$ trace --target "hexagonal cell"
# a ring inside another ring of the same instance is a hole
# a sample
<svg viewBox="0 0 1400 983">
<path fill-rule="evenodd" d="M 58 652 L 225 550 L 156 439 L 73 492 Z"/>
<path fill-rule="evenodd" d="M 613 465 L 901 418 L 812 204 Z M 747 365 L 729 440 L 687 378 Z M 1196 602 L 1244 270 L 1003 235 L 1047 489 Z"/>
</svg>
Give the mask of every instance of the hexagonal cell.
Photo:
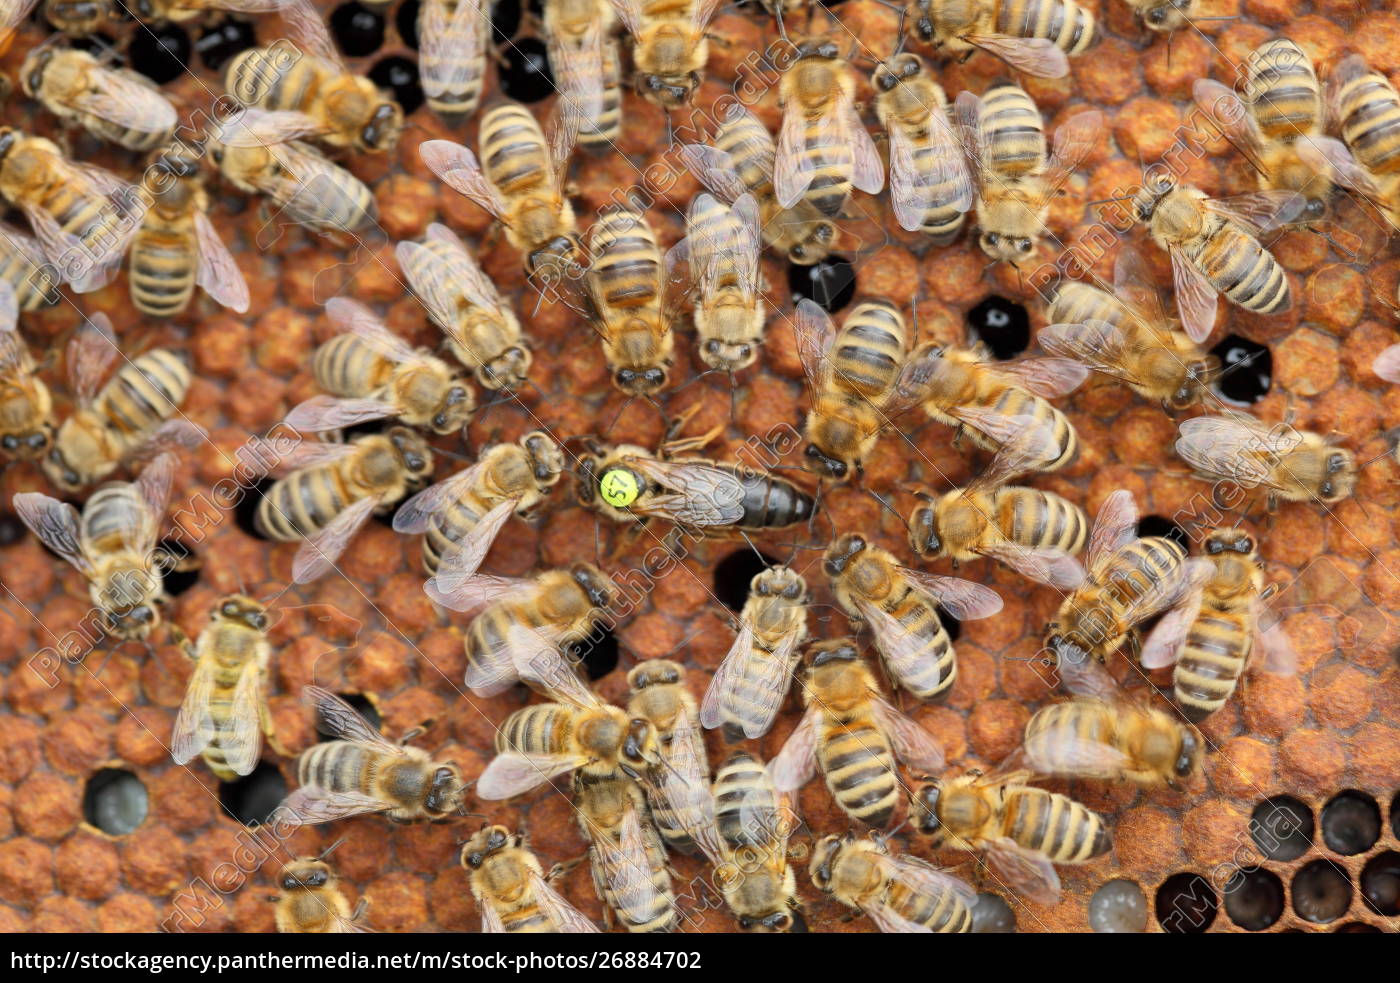
<svg viewBox="0 0 1400 983">
<path fill-rule="evenodd" d="M 1249 406 L 1265 398 L 1271 385 L 1273 371 L 1272 356 L 1267 346 L 1231 333 L 1210 350 L 1221 362 L 1221 372 L 1211 386 L 1224 400 L 1238 406 Z"/>
<path fill-rule="evenodd" d="M 1258 804 L 1252 813 L 1249 829 L 1252 840 L 1267 859 L 1282 861 L 1295 860 L 1306 852 L 1312 844 L 1315 826 L 1312 810 L 1299 799 L 1286 794 L 1271 797 Z"/>
<path fill-rule="evenodd" d="M 1009 360 L 1023 353 L 1029 346 L 1031 337 L 1029 316 L 1023 304 L 992 294 L 968 311 L 969 341 L 982 341 L 997 359 Z"/>
<path fill-rule="evenodd" d="M 713 586 L 715 595 L 726 608 L 733 612 L 741 611 L 747 600 L 752 579 L 766 568 L 779 563 L 766 554 L 745 547 L 736 550 L 719 561 L 714 567 Z"/>
<path fill-rule="evenodd" d="M 1261 867 L 1248 870 L 1237 870 L 1226 883 L 1223 892 L 1227 915 L 1234 924 L 1249 931 L 1261 931 L 1275 924 L 1283 913 L 1285 905 L 1285 890 L 1282 880 L 1270 870 Z"/>
<path fill-rule="evenodd" d="M 410 59 L 396 55 L 382 59 L 374 64 L 368 71 L 368 77 L 379 87 L 391 91 L 406 115 L 413 113 L 425 102 L 425 96 L 419 80 L 416 64 Z"/>
<path fill-rule="evenodd" d="M 253 772 L 233 782 L 219 782 L 219 802 L 225 813 L 245 826 L 254 827 L 266 822 L 284 799 L 288 790 L 287 783 L 280 770 L 270 762 L 260 762 Z"/>
<path fill-rule="evenodd" d="M 572 646 L 571 653 L 574 658 L 581 663 L 589 680 L 597 680 L 611 672 L 617 667 L 620 659 L 620 649 L 618 639 L 612 630 L 597 625 L 587 637 Z"/>
<path fill-rule="evenodd" d="M 1137 534 L 1141 537 L 1161 537 L 1169 539 L 1188 549 L 1190 544 L 1186 531 L 1177 523 L 1162 516 L 1154 515 L 1147 515 L 1140 519 L 1137 526 Z"/>
<path fill-rule="evenodd" d="M 112 836 L 122 836 L 135 831 L 146 818 L 149 807 L 148 793 L 144 784 L 134 773 L 123 769 L 103 768 L 90 776 L 84 789 L 82 806 L 84 818 L 91 825 Z"/>
<path fill-rule="evenodd" d="M 510 98 L 523 103 L 537 102 L 552 95 L 557 91 L 544 42 L 535 38 L 523 38 L 502 50 L 503 63 L 498 70 L 502 89 Z"/>
<path fill-rule="evenodd" d="M 1134 881 L 1123 879 L 1114 879 L 1100 886 L 1090 898 L 1088 909 L 1088 920 L 1090 928 L 1096 933 L 1139 933 L 1145 931 L 1148 917 L 1148 903 L 1142 888 Z"/>
<path fill-rule="evenodd" d="M 1159 924 L 1164 932 L 1180 934 L 1204 933 L 1215 921 L 1220 904 L 1219 895 L 1204 875 L 1184 870 L 1168 877 L 1157 890 L 1155 900 L 1155 912 Z"/>
<path fill-rule="evenodd" d="M 1382 827 L 1380 808 L 1376 800 L 1366 793 L 1354 790 L 1347 790 L 1338 794 L 1328 801 L 1321 811 L 1321 828 L 1324 843 L 1332 850 L 1343 855 L 1355 855 L 1370 849 L 1379 837 Z"/>
<path fill-rule="evenodd" d="M 1368 907 L 1378 914 L 1389 917 L 1400 915 L 1400 852 L 1389 850 L 1378 853 L 1368 860 L 1360 875 L 1360 885 L 1363 898 Z"/>
<path fill-rule="evenodd" d="M 856 272 L 849 259 L 833 254 L 811 265 L 789 264 L 788 279 L 794 305 L 802 298 L 809 298 L 829 313 L 840 311 L 849 305 L 856 293 Z"/>
<path fill-rule="evenodd" d="M 972 932 L 982 934 L 1002 934 L 1013 933 L 1017 931 L 1016 915 L 1007 902 L 998 895 L 990 893 L 979 893 L 972 910 L 973 924 Z"/>
<path fill-rule="evenodd" d="M 330 13 L 329 26 L 337 45 L 344 54 L 351 57 L 362 57 L 372 54 L 383 45 L 385 34 L 385 21 L 381 13 L 372 10 L 353 0 L 336 8 Z"/>
<path fill-rule="evenodd" d="M 1292 903 L 1294 911 L 1301 917 L 1311 922 L 1323 924 L 1336 920 L 1347 912 L 1353 895 L 1353 888 L 1345 872 L 1331 860 L 1320 859 L 1311 862 L 1298 871 L 1291 884 Z"/>
</svg>

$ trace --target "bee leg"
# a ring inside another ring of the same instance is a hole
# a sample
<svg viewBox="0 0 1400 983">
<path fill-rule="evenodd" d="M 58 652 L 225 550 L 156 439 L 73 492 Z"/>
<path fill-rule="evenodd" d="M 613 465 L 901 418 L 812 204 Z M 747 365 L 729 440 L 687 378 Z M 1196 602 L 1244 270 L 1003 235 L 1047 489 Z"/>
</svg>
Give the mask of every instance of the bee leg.
<svg viewBox="0 0 1400 983">
<path fill-rule="evenodd" d="M 269 903 L 275 903 L 280 902 L 281 899 L 279 895 L 265 895 L 264 900 Z"/>
<path fill-rule="evenodd" d="M 402 735 L 399 740 L 399 745 L 403 746 L 424 735 L 436 722 L 431 718 L 422 722 Z"/>
<path fill-rule="evenodd" d="M 187 657 L 193 661 L 197 659 L 196 651 L 187 634 L 176 624 L 172 622 L 167 622 L 167 631 L 171 642 L 181 649 Z"/>
<path fill-rule="evenodd" d="M 545 880 L 551 884 L 570 873 L 580 864 L 587 859 L 588 855 L 587 852 L 571 860 L 557 863 L 545 874 Z"/>
<path fill-rule="evenodd" d="M 365 915 L 369 907 L 369 900 L 365 897 L 361 897 L 357 902 L 351 914 L 350 919 L 351 923 L 358 922 Z"/>
<path fill-rule="evenodd" d="M 269 746 L 281 757 L 292 757 L 291 753 L 280 740 L 266 700 L 265 695 L 259 697 L 259 706 L 260 726 Z M 259 682 L 259 694 L 266 694 L 265 678 Z"/>
</svg>

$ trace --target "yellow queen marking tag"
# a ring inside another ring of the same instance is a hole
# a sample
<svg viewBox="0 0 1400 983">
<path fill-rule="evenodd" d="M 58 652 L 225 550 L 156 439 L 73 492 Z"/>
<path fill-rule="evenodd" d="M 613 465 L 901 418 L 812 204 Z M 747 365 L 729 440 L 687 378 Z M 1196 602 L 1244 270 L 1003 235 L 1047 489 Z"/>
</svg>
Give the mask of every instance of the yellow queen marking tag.
<svg viewBox="0 0 1400 983">
<path fill-rule="evenodd" d="M 603 475 L 600 482 L 600 489 L 603 499 L 610 505 L 617 508 L 629 506 L 638 498 L 640 490 L 637 480 L 630 472 L 623 470 L 610 470 Z"/>
</svg>

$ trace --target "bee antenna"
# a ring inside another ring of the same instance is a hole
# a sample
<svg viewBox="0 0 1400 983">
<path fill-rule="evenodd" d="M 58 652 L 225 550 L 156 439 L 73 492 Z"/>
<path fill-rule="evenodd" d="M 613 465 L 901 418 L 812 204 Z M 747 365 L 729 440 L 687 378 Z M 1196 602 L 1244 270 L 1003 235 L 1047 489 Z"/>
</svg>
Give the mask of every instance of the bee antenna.
<svg viewBox="0 0 1400 983">
<path fill-rule="evenodd" d="M 1097 205 L 1131 200 L 1132 195 L 1122 195 L 1124 196 L 1112 197 L 1094 201 L 1086 202 L 1086 207 L 1091 207 Z"/>
<path fill-rule="evenodd" d="M 770 565 L 769 558 L 762 553 L 753 542 L 743 529 L 737 530 L 746 543 L 760 561 L 764 564 L 765 568 Z"/>
<path fill-rule="evenodd" d="M 602 433 L 605 436 L 609 434 L 636 397 L 637 396 L 629 396 L 623 403 L 618 412 Z"/>
<path fill-rule="evenodd" d="M 890 502 L 872 489 L 864 488 L 863 490 L 886 510 L 895 517 L 912 537 L 912 532 L 907 521 L 895 508 Z"/>
<path fill-rule="evenodd" d="M 346 841 L 347 837 L 343 836 L 338 839 L 323 849 L 316 859 L 319 861 L 323 861 L 335 851 L 340 846 Z"/>
</svg>

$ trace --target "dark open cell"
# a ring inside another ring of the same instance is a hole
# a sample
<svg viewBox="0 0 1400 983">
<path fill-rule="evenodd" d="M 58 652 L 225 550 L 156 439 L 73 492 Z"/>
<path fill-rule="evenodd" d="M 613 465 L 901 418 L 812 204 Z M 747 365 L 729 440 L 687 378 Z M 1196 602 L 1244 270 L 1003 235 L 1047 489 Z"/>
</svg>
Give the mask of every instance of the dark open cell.
<svg viewBox="0 0 1400 983">
<path fill-rule="evenodd" d="M 234 512 L 235 524 L 246 534 L 260 540 L 269 540 L 258 527 L 256 521 L 256 514 L 259 504 L 276 480 L 270 477 L 264 477 L 237 502 Z"/>
<path fill-rule="evenodd" d="M 1345 923 L 1332 931 L 1337 934 L 1382 934 L 1383 930 L 1373 925 L 1360 922 Z"/>
<path fill-rule="evenodd" d="M 0 548 L 8 547 L 17 543 L 23 539 L 27 531 L 27 527 L 13 514 L 7 511 L 0 511 Z"/>
<path fill-rule="evenodd" d="M 373 703 L 364 694 L 349 692 L 343 692 L 336 694 L 370 723 L 377 730 L 381 729 L 382 719 L 380 713 Z M 324 723 L 322 717 L 318 712 L 315 726 L 320 742 L 325 742 L 337 739 L 329 730 Z"/>
<path fill-rule="evenodd" d="M 254 25 L 250 21 L 234 18 L 229 18 L 209 26 L 201 33 L 194 46 L 205 66 L 211 70 L 217 71 L 236 55 L 256 45 L 256 33 Z"/>
<path fill-rule="evenodd" d="M 390 91 L 403 110 L 405 115 L 409 115 L 418 109 L 424 102 L 424 95 L 419 81 L 416 63 L 409 59 L 401 56 L 392 56 L 381 60 L 371 67 L 368 73 L 369 78 L 379 87 Z"/>
<path fill-rule="evenodd" d="M 1382 827 L 1380 808 L 1375 799 L 1361 791 L 1347 790 L 1339 793 L 1326 803 L 1321 812 L 1321 827 L 1323 839 L 1328 848 L 1343 855 L 1355 855 L 1367 850 L 1378 840 Z"/>
<path fill-rule="evenodd" d="M 523 38 L 502 48 L 501 52 L 504 62 L 499 68 L 499 75 L 502 88 L 508 97 L 526 103 L 538 102 L 552 95 L 557 91 L 544 42 L 536 38 Z"/>
<path fill-rule="evenodd" d="M 1213 923 L 1218 913 L 1219 897 L 1207 878 L 1197 873 L 1185 871 L 1170 875 L 1156 891 L 1155 910 L 1159 924 L 1165 932 L 1179 934 L 1204 933 Z"/>
<path fill-rule="evenodd" d="M 85 36 L 69 38 L 67 42 L 71 47 L 91 53 L 100 57 L 116 49 L 116 44 L 113 38 L 105 32 L 99 32 Z"/>
<path fill-rule="evenodd" d="M 1285 896 L 1284 885 L 1277 875 L 1261 867 L 1248 870 L 1237 870 L 1226 883 L 1224 889 L 1225 905 L 1228 916 L 1236 925 L 1249 931 L 1260 931 L 1274 925 L 1283 913 Z"/>
<path fill-rule="evenodd" d="M 955 642 L 960 638 L 961 632 L 961 621 L 942 608 L 940 606 L 937 610 L 938 617 L 950 639 Z"/>
<path fill-rule="evenodd" d="M 336 7 L 329 17 L 330 28 L 338 46 L 345 55 L 352 57 L 362 57 L 372 54 L 383 45 L 385 33 L 385 24 L 383 15 L 353 1 Z"/>
<path fill-rule="evenodd" d="M 812 265 L 790 264 L 788 272 L 789 284 L 794 305 L 802 298 L 809 298 L 829 313 L 840 311 L 850 304 L 856 292 L 856 276 L 854 267 L 846 258 L 833 254 Z"/>
<path fill-rule="evenodd" d="M 522 16 L 521 0 L 498 0 L 493 4 L 491 15 L 493 34 L 493 43 L 497 45 L 503 45 L 514 37 L 519 29 Z"/>
<path fill-rule="evenodd" d="M 1290 795 L 1276 795 L 1259 803 L 1251 814 L 1250 832 L 1252 840 L 1268 860 L 1290 861 L 1298 858 L 1309 849 L 1313 840 L 1315 825 L 1311 810 L 1305 803 Z"/>
<path fill-rule="evenodd" d="M 1270 388 L 1272 376 L 1272 357 L 1267 347 L 1237 335 L 1232 334 L 1227 336 L 1211 350 L 1221 363 L 1221 373 L 1213 387 L 1223 398 L 1238 405 L 1250 405 L 1264 398 Z"/>
<path fill-rule="evenodd" d="M 199 581 L 201 570 L 198 559 L 190 547 L 177 539 L 167 538 L 157 543 L 157 550 L 163 551 L 169 558 L 163 580 L 166 592 L 172 596 L 177 596 L 187 591 Z"/>
<path fill-rule="evenodd" d="M 746 547 L 737 550 L 722 559 L 714 566 L 713 585 L 715 596 L 731 611 L 740 612 L 747 600 L 752 579 L 769 566 L 777 565 L 777 560 Z"/>
<path fill-rule="evenodd" d="M 1164 537 L 1174 541 L 1189 551 L 1190 545 L 1187 534 L 1184 529 L 1170 519 L 1156 515 L 1149 515 L 1141 518 L 1137 526 L 1137 534 L 1141 537 Z"/>
<path fill-rule="evenodd" d="M 245 826 L 259 826 L 270 818 L 287 794 L 287 784 L 279 769 L 271 763 L 261 761 L 251 773 L 235 781 L 219 783 L 219 800 L 224 812 Z"/>
<path fill-rule="evenodd" d="M 85 785 L 82 804 L 84 819 L 91 825 L 112 836 L 126 835 L 137 829 L 145 819 L 149 806 L 147 790 L 139 778 L 130 771 L 113 768 L 103 768 L 91 775 Z"/>
<path fill-rule="evenodd" d="M 136 70 L 158 84 L 171 82 L 186 72 L 192 49 L 188 33 L 177 25 L 168 23 L 159 25 L 144 25 L 133 32 L 128 53 L 129 62 Z"/>
<path fill-rule="evenodd" d="M 589 636 L 572 646 L 572 654 L 581 664 L 589 680 L 597 680 L 611 672 L 617 667 L 620 658 L 619 643 L 612 631 L 600 625 L 594 627 Z"/>
<path fill-rule="evenodd" d="M 1293 877 L 1291 888 L 1293 909 L 1301 917 L 1314 923 L 1325 923 L 1333 921 L 1342 916 L 1350 906 L 1353 893 L 1353 888 L 1344 871 L 1333 862 L 1324 858 L 1310 862 Z"/>
<path fill-rule="evenodd" d="M 395 15 L 395 23 L 399 34 L 405 45 L 413 49 L 417 50 L 419 46 L 418 35 L 418 19 L 421 7 L 420 0 L 404 0 L 397 9 Z"/>
<path fill-rule="evenodd" d="M 1003 898 L 994 893 L 979 893 L 972 908 L 973 923 L 972 932 L 979 934 L 1008 934 L 1016 932 L 1017 926 L 1015 913 Z"/>
<path fill-rule="evenodd" d="M 1099 933 L 1140 933 L 1146 930 L 1148 914 L 1147 900 L 1141 887 L 1136 882 L 1125 879 L 1115 879 L 1102 884 L 1091 897 L 1088 908 L 1088 922 L 1093 931 Z"/>
<path fill-rule="evenodd" d="M 1400 915 L 1400 854 L 1391 849 L 1377 854 L 1366 863 L 1360 875 L 1360 884 L 1364 900 L 1370 909 L 1383 916 L 1392 917 Z"/>
<path fill-rule="evenodd" d="M 1030 343 L 1030 327 L 1029 316 L 1023 306 L 1000 296 L 992 295 L 980 302 L 969 311 L 967 316 L 972 338 L 981 341 L 987 345 L 995 358 L 1005 360 L 1013 358 L 1026 350 Z"/>
</svg>

